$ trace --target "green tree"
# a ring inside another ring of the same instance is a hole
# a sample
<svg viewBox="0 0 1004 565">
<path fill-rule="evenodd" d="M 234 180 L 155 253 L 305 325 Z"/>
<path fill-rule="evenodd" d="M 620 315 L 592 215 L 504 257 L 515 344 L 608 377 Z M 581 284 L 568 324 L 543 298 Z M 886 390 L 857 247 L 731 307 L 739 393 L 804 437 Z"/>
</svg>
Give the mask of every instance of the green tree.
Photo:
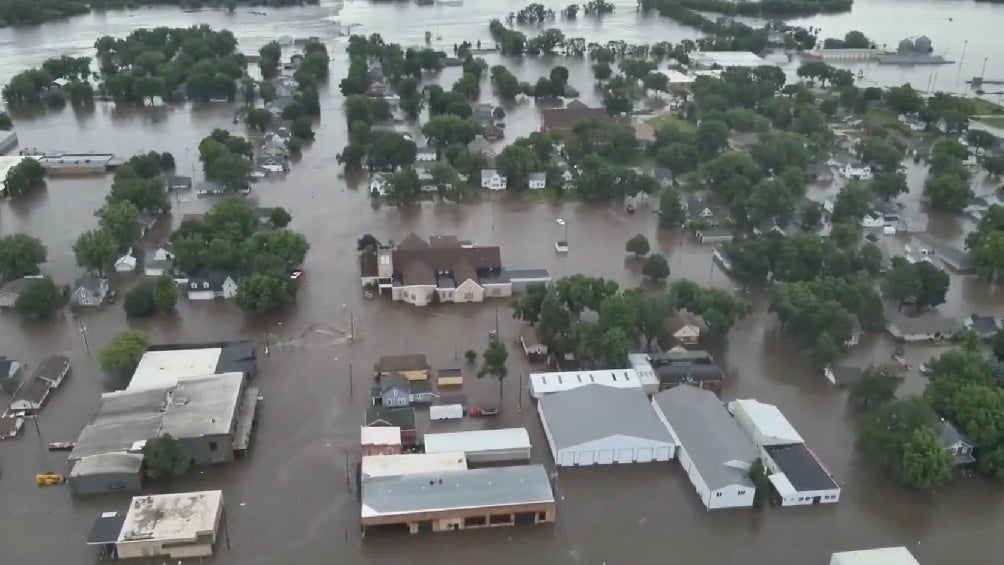
<svg viewBox="0 0 1004 565">
<path fill-rule="evenodd" d="M 810 361 L 813 366 L 818 369 L 822 369 L 832 364 L 838 359 L 842 352 L 841 346 L 825 330 L 817 339 L 815 346 L 809 352 Z"/>
<path fill-rule="evenodd" d="M 0 280 L 8 281 L 39 273 L 39 264 L 46 262 L 47 249 L 39 239 L 25 234 L 15 234 L 0 237 Z"/>
<path fill-rule="evenodd" d="M 121 201 L 130 201 L 138 210 L 159 213 L 169 211 L 171 207 L 161 179 L 157 178 L 144 178 L 138 175 L 132 167 L 123 167 L 117 171 L 109 194 L 106 199 L 109 203 Z"/>
<path fill-rule="evenodd" d="M 697 150 L 691 143 L 674 142 L 659 149 L 656 158 L 658 164 L 670 170 L 675 183 L 676 174 L 681 174 L 689 172 L 695 169 L 700 160 Z"/>
<path fill-rule="evenodd" d="M 173 479 L 183 477 L 191 468 L 193 459 L 191 454 L 182 442 L 175 439 L 168 433 L 164 433 L 160 437 L 148 440 L 143 449 L 146 476 L 152 479 Z"/>
<path fill-rule="evenodd" d="M 163 313 L 173 311 L 176 306 L 178 298 L 178 291 L 177 284 L 169 275 L 162 275 L 156 279 L 153 288 L 153 299 L 158 311 Z"/>
<path fill-rule="evenodd" d="M 638 259 L 645 255 L 650 251 L 650 244 L 647 238 L 642 234 L 636 234 L 627 241 L 625 247 L 625 251 L 634 254 Z"/>
<path fill-rule="evenodd" d="M 995 334 L 992 340 L 992 349 L 994 357 L 999 361 L 1004 361 L 1004 330 L 998 330 Z"/>
<path fill-rule="evenodd" d="M 7 171 L 3 185 L 5 194 L 12 196 L 18 196 L 42 182 L 46 174 L 44 167 L 36 159 L 29 157 L 25 157 Z"/>
<path fill-rule="evenodd" d="M 924 186 L 924 193 L 928 198 L 932 207 L 943 211 L 957 213 L 970 203 L 974 195 L 973 191 L 967 178 L 961 173 L 952 171 L 932 178 L 928 178 Z"/>
<path fill-rule="evenodd" d="M 893 400 L 899 384 L 899 379 L 884 367 L 869 367 L 864 373 L 861 380 L 854 384 L 851 391 L 850 398 L 852 402 L 857 408 L 865 410 L 873 410 Z"/>
<path fill-rule="evenodd" d="M 501 100 L 514 100 L 520 92 L 520 87 L 518 79 L 507 69 L 502 65 L 496 65 L 491 68 L 491 81 L 494 85 L 497 92 Z"/>
<path fill-rule="evenodd" d="M 123 387 L 127 384 L 143 355 L 149 346 L 149 336 L 144 332 L 133 330 L 127 330 L 118 334 L 98 352 L 98 363 L 102 370 L 115 382 Z"/>
<path fill-rule="evenodd" d="M 273 117 L 272 113 L 268 110 L 263 108 L 256 108 L 248 110 L 245 114 L 245 123 L 250 127 L 259 131 L 263 132 L 268 128 L 272 121 Z"/>
<path fill-rule="evenodd" d="M 9 131 L 13 129 L 13 123 L 8 113 L 4 112 L 0 112 L 0 131 Z"/>
<path fill-rule="evenodd" d="M 125 253 L 140 237 L 140 214 L 133 203 L 126 200 L 108 203 L 95 213 L 99 220 L 99 228 L 111 236 L 116 243 L 118 253 Z"/>
<path fill-rule="evenodd" d="M 480 133 L 482 128 L 476 121 L 449 114 L 433 115 L 422 127 L 422 133 L 428 140 L 430 144 L 441 148 L 453 144 L 468 144 Z"/>
<path fill-rule="evenodd" d="M 878 246 L 871 242 L 867 242 L 858 250 L 858 259 L 864 269 L 873 277 L 878 275 L 882 269 L 883 259 L 883 255 Z"/>
<path fill-rule="evenodd" d="M 636 320 L 638 325 L 637 332 L 645 339 L 645 350 L 649 349 L 653 340 L 657 340 L 661 335 L 667 319 L 676 311 L 675 298 L 665 293 L 660 293 L 649 295 L 643 295 L 638 298 Z"/>
<path fill-rule="evenodd" d="M 702 120 L 698 126 L 696 131 L 694 140 L 696 149 L 706 160 L 716 156 L 727 147 L 729 130 L 728 126 L 723 122 L 715 120 Z"/>
<path fill-rule="evenodd" d="M 415 143 L 405 138 L 401 134 L 394 132 L 379 132 L 374 134 L 369 146 L 368 157 L 368 164 L 371 170 L 393 170 L 414 164 L 417 149 Z"/>
<path fill-rule="evenodd" d="M 269 222 L 273 228 L 286 228 L 292 219 L 292 217 L 286 209 L 282 207 L 277 207 L 272 209 L 269 215 Z"/>
<path fill-rule="evenodd" d="M 529 175 L 542 170 L 542 165 L 536 154 L 530 148 L 520 145 L 510 145 L 502 150 L 495 162 L 499 173 L 506 177 L 508 182 L 507 186 L 511 188 L 523 188 L 527 186 Z"/>
<path fill-rule="evenodd" d="M 686 219 L 682 206 L 681 198 L 678 190 L 671 187 L 663 190 L 660 196 L 659 219 L 659 226 L 665 228 L 677 227 L 683 225 Z"/>
<path fill-rule="evenodd" d="M 769 480 L 767 471 L 763 463 L 762 459 L 758 458 L 751 466 L 749 472 L 749 476 L 755 487 L 754 502 L 754 507 L 758 508 L 762 506 L 767 496 L 769 496 L 771 487 Z"/>
<path fill-rule="evenodd" d="M 63 292 L 48 276 L 30 281 L 15 301 L 15 309 L 21 316 L 38 319 L 50 319 L 63 305 L 65 301 Z"/>
<path fill-rule="evenodd" d="M 903 447 L 902 478 L 907 485 L 920 490 L 931 490 L 950 481 L 953 469 L 953 461 L 951 456 L 943 447 L 939 436 L 933 427 L 923 426 L 914 430 L 912 437 Z"/>
<path fill-rule="evenodd" d="M 909 191 L 905 174 L 896 170 L 895 172 L 881 172 L 875 175 L 870 184 L 871 193 L 875 196 L 887 201 L 900 195 Z"/>
<path fill-rule="evenodd" d="M 408 167 L 397 172 L 390 178 L 390 190 L 387 197 L 388 202 L 400 206 L 415 203 L 421 198 L 421 182 L 418 177 L 416 171 L 412 168 Z"/>
<path fill-rule="evenodd" d="M 627 366 L 629 361 L 628 357 L 630 342 L 628 337 L 622 328 L 618 327 L 613 327 L 603 332 L 601 336 L 600 349 L 603 365 L 607 368 L 617 368 Z"/>
<path fill-rule="evenodd" d="M 841 189 L 834 203 L 833 218 L 835 222 L 846 221 L 858 223 L 871 209 L 872 193 L 869 186 L 859 181 L 852 180 Z"/>
<path fill-rule="evenodd" d="M 236 299 L 239 306 L 246 312 L 254 314 L 261 314 L 282 306 L 291 301 L 294 296 L 295 288 L 295 283 L 283 274 L 255 274 L 242 280 L 239 285 Z"/>
<path fill-rule="evenodd" d="M 154 297 L 153 285 L 145 283 L 137 286 L 126 293 L 123 303 L 123 307 L 128 317 L 143 317 L 150 316 L 158 312 Z"/>
<path fill-rule="evenodd" d="M 76 259 L 77 265 L 86 270 L 91 271 L 103 276 L 119 256 L 119 246 L 114 236 L 102 227 L 82 233 L 73 245 L 73 249 Z"/>
<path fill-rule="evenodd" d="M 938 420 L 930 405 L 925 399 L 918 397 L 909 397 L 884 403 L 872 414 L 861 420 L 857 429 L 857 445 L 860 451 L 871 460 L 902 478 L 907 444 L 914 438 L 915 431 L 922 428 L 933 429 Z"/>
<path fill-rule="evenodd" d="M 363 161 L 366 156 L 366 148 L 361 145 L 350 143 L 343 148 L 342 152 L 336 156 L 337 162 L 343 165 L 346 170 L 358 170 L 362 168 Z"/>
<path fill-rule="evenodd" d="M 543 301 L 549 291 L 549 286 L 543 283 L 533 283 L 528 286 L 524 294 L 512 297 L 511 305 L 513 312 L 513 318 L 525 321 L 532 325 L 538 322 L 540 315 Z"/>
<path fill-rule="evenodd" d="M 302 265 L 310 246 L 306 239 L 302 234 L 283 228 L 276 228 L 271 230 L 254 234 L 252 238 L 252 245 L 255 251 L 262 254 L 266 253 L 276 257 L 281 260 L 287 270 Z"/>
<path fill-rule="evenodd" d="M 860 239 L 861 235 L 861 231 L 858 224 L 850 222 L 841 222 L 833 225 L 831 229 L 830 237 L 837 246 L 842 249 L 849 249 L 855 247 Z"/>
<path fill-rule="evenodd" d="M 496 336 L 490 340 L 488 346 L 482 354 L 483 366 L 477 375 L 479 378 L 488 377 L 496 379 L 499 385 L 499 403 L 501 404 L 503 396 L 503 382 L 508 373 L 506 365 L 508 357 L 508 352 L 504 343 Z"/>
<path fill-rule="evenodd" d="M 664 280 L 670 276 L 670 267 L 665 257 L 656 253 L 651 255 L 646 259 L 642 268 L 642 274 L 650 279 L 654 281 L 659 281 Z"/>
</svg>

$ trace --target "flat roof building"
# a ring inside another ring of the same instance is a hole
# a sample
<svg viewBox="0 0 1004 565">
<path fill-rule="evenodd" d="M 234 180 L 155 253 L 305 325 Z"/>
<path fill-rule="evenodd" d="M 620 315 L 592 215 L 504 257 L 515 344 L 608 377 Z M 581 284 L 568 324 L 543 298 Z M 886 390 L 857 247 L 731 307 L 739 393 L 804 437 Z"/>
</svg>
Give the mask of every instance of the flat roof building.
<svg viewBox="0 0 1004 565">
<path fill-rule="evenodd" d="M 397 476 L 462 470 L 467 469 L 467 461 L 464 452 L 444 452 L 431 454 L 425 453 L 363 456 L 361 462 L 361 476 L 363 481 L 378 477 L 391 476 Z"/>
<path fill-rule="evenodd" d="M 598 464 L 641 463 L 670 460 L 674 456 L 675 446 L 667 429 L 656 415 L 646 395 L 639 389 L 619 389 L 597 384 L 593 384 L 543 396 L 538 401 L 538 411 L 556 466 L 585 466 Z"/>
<path fill-rule="evenodd" d="M 548 474 L 542 465 L 528 465 L 378 477 L 361 482 L 361 526 L 363 535 L 373 529 L 406 527 L 410 533 L 449 531 L 472 528 L 505 526 L 554 522 L 556 506 Z"/>
<path fill-rule="evenodd" d="M 402 445 L 401 430 L 399 427 L 387 426 L 361 426 L 360 441 L 363 455 L 387 455 L 400 454 L 402 451 Z"/>
<path fill-rule="evenodd" d="M 424 437 L 425 453 L 461 452 L 465 453 L 468 463 L 489 463 L 509 461 L 528 461 L 530 457 L 531 444 L 526 428 L 506 428 L 491 430 L 481 430 L 447 433 L 426 434 Z"/>
<path fill-rule="evenodd" d="M 749 469 L 758 457 L 757 450 L 714 393 L 688 385 L 682 385 L 657 393 L 651 400 L 656 413 L 667 427 L 677 446 L 677 458 L 694 486 L 702 502 L 709 509 L 753 507 L 755 486 L 749 476 Z"/>
<path fill-rule="evenodd" d="M 590 385 L 600 385 L 611 388 L 626 389 L 642 389 L 642 384 L 637 373 L 633 368 L 604 370 L 534 373 L 529 375 L 531 397 L 538 399 L 547 394 L 556 393 Z"/>
<path fill-rule="evenodd" d="M 148 388 L 157 388 L 174 386 L 180 378 L 235 372 L 241 372 L 252 378 L 257 375 L 257 361 L 254 343 L 250 341 L 233 341 L 199 344 L 165 344 L 151 346 L 142 357 L 128 385 L 126 390 L 138 390 Z"/>
<path fill-rule="evenodd" d="M 222 490 L 140 496 L 133 498 L 116 542 L 116 549 L 120 558 L 131 558 L 165 556 L 174 559 L 211 556 L 221 521 L 223 510 Z"/>
<path fill-rule="evenodd" d="M 692 54 L 691 58 L 696 65 L 702 68 L 709 68 L 718 67 L 722 68 L 741 67 L 756 67 L 768 64 L 765 59 L 749 51 L 706 51 Z"/>
<path fill-rule="evenodd" d="M 754 399 L 738 399 L 728 403 L 729 411 L 740 425 L 747 432 L 755 446 L 785 445 L 799 443 L 803 443 L 803 439 L 776 406 L 760 402 Z"/>
<path fill-rule="evenodd" d="M 864 550 L 859 550 L 834 553 L 831 557 L 830 565 L 921 565 L 904 546 Z"/>
</svg>

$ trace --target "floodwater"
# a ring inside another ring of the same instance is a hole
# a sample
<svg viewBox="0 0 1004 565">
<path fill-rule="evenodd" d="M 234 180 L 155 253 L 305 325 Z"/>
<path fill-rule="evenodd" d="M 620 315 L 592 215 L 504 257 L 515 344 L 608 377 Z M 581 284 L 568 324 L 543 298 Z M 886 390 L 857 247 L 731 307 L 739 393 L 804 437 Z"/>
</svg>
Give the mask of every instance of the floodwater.
<svg viewBox="0 0 1004 565">
<path fill-rule="evenodd" d="M 101 511 L 124 509 L 126 497 L 114 496 L 72 500 L 65 488 L 40 489 L 31 484 L 37 471 L 64 469 L 64 455 L 43 451 L 43 442 L 73 440 L 96 408 L 103 380 L 92 354 L 127 326 L 146 329 L 157 342 L 214 340 L 242 337 L 271 341 L 271 357 L 263 358 L 260 382 L 265 399 L 250 458 L 226 468 L 200 470 L 172 490 L 223 488 L 228 509 L 230 550 L 221 542 L 216 562 L 229 564 L 318 563 L 437 563 L 688 564 L 823 564 L 832 550 L 907 544 L 923 563 L 998 563 L 1004 547 L 998 531 L 1002 516 L 1000 487 L 981 478 L 960 479 L 938 493 L 923 496 L 904 489 L 855 453 L 845 394 L 809 370 L 798 346 L 779 334 L 762 300 L 726 341 L 710 347 L 730 374 L 724 398 L 751 397 L 778 404 L 844 486 L 842 501 L 833 507 L 707 513 L 676 464 L 565 471 L 557 478 L 558 522 L 553 526 L 370 540 L 363 544 L 358 536 L 358 504 L 346 478 L 346 458 L 354 465 L 371 364 L 382 354 L 425 352 L 434 364 L 451 362 L 466 349 L 482 350 L 496 322 L 510 345 L 519 327 L 504 303 L 420 309 L 361 297 L 354 245 L 362 232 L 398 241 L 407 234 L 454 233 L 481 243 L 500 243 L 508 266 L 549 268 L 555 278 L 579 272 L 616 279 L 625 287 L 642 284 L 638 263 L 626 258 L 622 245 L 633 233 L 645 233 L 668 258 L 674 275 L 725 288 L 734 286 L 711 264 L 708 250 L 656 229 L 655 217 L 645 208 L 630 216 L 617 206 L 553 205 L 498 197 L 475 204 L 426 204 L 417 209 L 374 208 L 357 180 L 344 180 L 334 158 L 346 141 L 337 82 L 345 72 L 343 39 L 336 39 L 332 5 L 269 11 L 269 16 L 149 10 L 82 17 L 29 30 L 0 30 L 0 80 L 56 54 L 88 54 L 94 38 L 146 26 L 203 23 L 233 29 L 245 53 L 280 35 L 319 36 L 328 42 L 334 59 L 331 87 L 322 92 L 323 113 L 315 142 L 287 176 L 257 183 L 251 197 L 263 206 L 285 206 L 312 243 L 304 286 L 295 305 L 264 320 L 248 321 L 232 303 L 181 304 L 176 316 L 145 322 L 127 321 L 118 305 L 82 315 L 87 345 L 70 315 L 46 324 L 27 323 L 10 314 L 0 315 L 0 351 L 34 364 L 51 352 L 71 355 L 75 373 L 53 397 L 39 419 L 20 439 L 0 444 L 0 538 L 6 563 L 91 563 L 95 554 L 83 544 L 94 517 Z M 214 127 L 232 127 L 233 107 L 221 105 L 127 109 L 101 104 L 91 112 L 62 111 L 15 115 L 22 148 L 111 151 L 124 156 L 146 150 L 173 151 L 183 173 L 193 168 L 197 142 Z M 40 237 L 50 249 L 48 271 L 62 281 L 74 276 L 72 241 L 96 223 L 92 213 L 102 202 L 111 178 L 51 179 L 46 190 L 0 206 L 0 233 L 26 232 Z M 1000 46 L 988 27 L 1004 10 L 987 4 L 911 2 L 860 4 L 851 15 L 817 18 L 826 30 L 860 29 L 886 43 L 904 33 L 928 33 L 938 46 L 952 41 L 938 14 L 953 14 L 956 26 L 971 25 L 967 58 L 981 61 Z M 472 2 L 466 7 L 346 4 L 339 19 L 406 45 L 419 44 L 426 29 L 443 37 L 443 47 L 464 39 L 488 41 L 487 20 L 515 7 Z M 590 40 L 675 41 L 695 34 L 665 19 L 640 19 L 621 1 L 615 15 L 598 23 L 582 19 L 565 30 Z M 535 446 L 534 461 L 548 463 L 549 455 L 540 425 L 525 394 L 519 403 L 520 376 L 533 370 L 512 346 L 500 425 L 527 426 Z M 1000 292 L 981 282 L 954 278 L 945 311 L 959 317 L 1000 304 Z M 510 138 L 537 129 L 538 113 L 529 101 L 509 110 Z M 889 359 L 887 340 L 875 335 L 849 355 L 848 362 L 862 364 Z M 963 237 L 963 221 L 934 217 L 929 231 L 951 241 Z M 532 82 L 558 60 L 529 60 L 512 65 L 518 77 Z M 174 225 L 182 214 L 206 209 L 212 202 L 186 194 L 174 202 Z M 594 100 L 589 71 L 582 63 L 566 63 L 586 100 Z M 496 399 L 497 385 L 475 381 L 464 391 L 477 402 Z M 554 219 L 568 220 L 569 255 L 555 256 L 552 241 L 563 235 Z M 940 349 L 911 345 L 905 354 L 914 368 Z M 918 393 L 924 381 L 911 371 L 902 390 Z M 918 195 L 925 173 L 911 168 L 912 199 Z M 457 76 L 455 68 L 438 79 L 447 85 Z M 116 280 L 120 289 L 134 281 Z"/>
</svg>

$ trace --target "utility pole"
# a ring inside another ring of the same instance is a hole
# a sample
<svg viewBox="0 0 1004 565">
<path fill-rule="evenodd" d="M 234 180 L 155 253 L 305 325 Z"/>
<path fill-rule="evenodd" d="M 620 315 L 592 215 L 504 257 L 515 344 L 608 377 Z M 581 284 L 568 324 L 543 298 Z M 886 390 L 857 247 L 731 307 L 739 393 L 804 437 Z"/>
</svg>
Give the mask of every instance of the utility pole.
<svg viewBox="0 0 1004 565">
<path fill-rule="evenodd" d="M 496 304 L 495 309 L 495 337 L 496 339 L 500 339 L 499 318 L 498 306 Z"/>
<path fill-rule="evenodd" d="M 522 409 L 521 403 L 522 405 L 523 387 L 523 375 L 521 371 L 519 374 L 519 384 L 517 400 L 517 408 L 520 413 Z"/>
<path fill-rule="evenodd" d="M 354 399 L 353 388 L 353 365 L 350 361 L 349 366 L 349 380 L 350 396 L 350 400 Z"/>
<path fill-rule="evenodd" d="M 87 328 L 81 320 L 78 320 L 79 330 L 83 338 L 84 343 L 86 352 L 89 357 L 91 352 L 90 353 L 89 343 L 87 337 Z"/>
<path fill-rule="evenodd" d="M 345 451 L 345 467 L 346 487 L 347 491 L 351 493 L 351 478 L 349 460 L 349 453 L 347 448 Z"/>
<path fill-rule="evenodd" d="M 354 341 L 354 314 L 350 309 L 350 339 Z"/>
<path fill-rule="evenodd" d="M 227 549 L 229 550 L 231 549 L 231 545 L 229 533 L 228 521 L 225 504 L 222 508 L 222 520 Z"/>
</svg>

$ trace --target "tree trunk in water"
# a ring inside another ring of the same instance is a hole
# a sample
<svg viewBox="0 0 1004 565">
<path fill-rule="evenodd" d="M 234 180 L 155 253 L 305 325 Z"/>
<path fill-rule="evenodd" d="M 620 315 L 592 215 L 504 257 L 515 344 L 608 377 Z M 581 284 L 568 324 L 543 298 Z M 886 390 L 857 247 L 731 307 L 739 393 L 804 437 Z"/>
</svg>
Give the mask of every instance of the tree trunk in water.
<svg viewBox="0 0 1004 565">
<path fill-rule="evenodd" d="M 501 408 L 501 406 L 503 398 L 503 381 L 500 377 L 498 380 L 499 384 L 499 408 Z"/>
</svg>

